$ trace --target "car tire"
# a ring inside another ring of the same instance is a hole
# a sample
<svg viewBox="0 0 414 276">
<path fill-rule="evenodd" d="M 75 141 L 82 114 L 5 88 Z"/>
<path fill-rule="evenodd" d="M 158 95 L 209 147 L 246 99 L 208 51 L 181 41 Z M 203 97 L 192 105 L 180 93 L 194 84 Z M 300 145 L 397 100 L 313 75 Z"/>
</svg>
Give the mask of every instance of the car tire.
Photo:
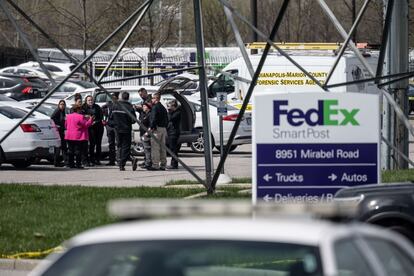
<svg viewBox="0 0 414 276">
<path fill-rule="evenodd" d="M 144 147 L 142 143 L 140 142 L 136 143 L 133 143 L 131 147 L 131 155 L 134 156 L 140 156 L 144 155 Z"/>
<path fill-rule="evenodd" d="M 33 163 L 29 160 L 15 160 L 17 161 L 12 161 L 11 163 L 15 168 L 20 169 L 24 169 L 30 166 Z"/>
<path fill-rule="evenodd" d="M 193 152 L 196 153 L 204 153 L 204 144 L 203 131 L 199 131 L 199 134 L 196 140 L 190 143 L 190 147 Z M 213 136 L 211 136 L 211 140 L 212 148 L 214 147 L 214 140 Z"/>
</svg>

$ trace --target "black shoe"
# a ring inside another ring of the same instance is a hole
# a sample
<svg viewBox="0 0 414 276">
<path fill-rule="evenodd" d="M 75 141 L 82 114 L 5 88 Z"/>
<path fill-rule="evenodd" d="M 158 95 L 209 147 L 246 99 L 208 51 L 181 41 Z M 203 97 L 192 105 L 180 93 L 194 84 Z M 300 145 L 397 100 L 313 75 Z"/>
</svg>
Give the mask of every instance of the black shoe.
<svg viewBox="0 0 414 276">
<path fill-rule="evenodd" d="M 152 171 L 157 171 L 160 169 L 155 168 L 151 166 L 152 167 L 146 167 L 147 170 Z"/>
<path fill-rule="evenodd" d="M 144 169 L 148 167 L 149 167 L 151 166 L 146 166 L 144 163 L 143 165 L 139 165 L 140 168 L 144 168 Z"/>
<path fill-rule="evenodd" d="M 167 169 L 164 167 L 160 167 L 159 170 L 165 171 Z"/>
<path fill-rule="evenodd" d="M 121 172 L 122 171 L 125 171 L 125 166 L 124 168 L 123 166 L 119 168 Z"/>
<path fill-rule="evenodd" d="M 84 167 L 80 165 L 81 166 L 76 166 L 77 169 L 84 169 Z"/>
<path fill-rule="evenodd" d="M 170 170 L 174 170 L 178 169 L 178 166 L 167 166 L 167 169 Z"/>
<path fill-rule="evenodd" d="M 115 162 L 110 162 L 106 164 L 104 165 L 106 166 L 115 166 L 116 165 Z"/>
<path fill-rule="evenodd" d="M 62 163 L 58 163 L 53 165 L 56 167 L 64 167 L 64 164 Z"/>
<path fill-rule="evenodd" d="M 138 159 L 136 158 L 135 157 L 132 161 L 132 170 L 135 171 L 136 171 L 138 163 Z"/>
</svg>

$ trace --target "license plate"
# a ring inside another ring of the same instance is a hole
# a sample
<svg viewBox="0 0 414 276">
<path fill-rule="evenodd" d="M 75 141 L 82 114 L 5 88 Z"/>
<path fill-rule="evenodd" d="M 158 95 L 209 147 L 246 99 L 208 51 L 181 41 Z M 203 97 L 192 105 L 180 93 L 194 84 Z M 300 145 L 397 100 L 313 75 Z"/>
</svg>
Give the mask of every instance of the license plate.
<svg viewBox="0 0 414 276">
<path fill-rule="evenodd" d="M 49 146 L 49 152 L 50 154 L 54 154 L 55 148 L 51 146 L 50 148 Z"/>
</svg>

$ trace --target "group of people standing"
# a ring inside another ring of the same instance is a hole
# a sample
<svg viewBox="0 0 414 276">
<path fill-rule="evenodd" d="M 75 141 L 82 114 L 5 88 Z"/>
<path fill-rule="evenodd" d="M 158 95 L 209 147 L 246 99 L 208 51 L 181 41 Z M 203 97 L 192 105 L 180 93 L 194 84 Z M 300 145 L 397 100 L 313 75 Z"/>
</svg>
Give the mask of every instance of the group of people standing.
<svg viewBox="0 0 414 276">
<path fill-rule="evenodd" d="M 156 93 L 151 97 L 144 88 L 140 88 L 139 94 L 143 100 L 142 104 L 132 105 L 129 101 L 129 92 L 123 92 L 120 96 L 118 91 L 111 95 L 112 99 L 102 107 L 93 102 L 93 96 L 87 96 L 83 102 L 80 94 L 75 94 L 74 103 L 68 115 L 66 109 L 66 104 L 64 100 L 59 101 L 58 107 L 51 116 L 58 128 L 61 140 L 61 150 L 55 152 L 55 167 L 66 166 L 70 168 L 83 168 L 87 166 L 101 165 L 101 146 L 104 129 L 106 126 L 109 148 L 109 162 L 105 165 L 110 166 L 118 165 L 120 170 L 124 171 L 128 160 L 132 160 L 132 169 L 136 170 L 138 165 L 147 170 L 153 170 L 178 169 L 178 162 L 171 157 L 171 164 L 167 168 L 167 156 L 165 147 L 160 146 L 159 142 L 167 146 L 174 154 L 178 156 L 181 115 L 179 106 L 176 100 L 171 100 L 167 105 L 168 111 L 162 104 L 160 94 Z M 138 159 L 131 157 L 130 153 L 132 138 L 132 126 L 137 120 L 135 111 L 139 112 L 140 130 L 140 135 L 144 150 L 144 162 L 138 164 Z"/>
<path fill-rule="evenodd" d="M 58 129 L 61 140 L 61 146 L 60 150 L 55 152 L 54 165 L 57 167 L 66 166 L 72 168 L 84 168 L 84 166 L 88 166 L 101 165 L 101 146 L 104 129 L 103 122 L 103 115 L 102 110 L 99 105 L 95 104 L 92 96 L 87 96 L 83 102 L 80 94 L 76 94 L 74 98 L 75 102 L 71 108 L 69 114 L 67 114 L 66 103 L 64 100 L 60 100 L 57 108 L 53 113 L 51 117 Z"/>
<path fill-rule="evenodd" d="M 178 161 L 172 157 L 170 166 L 167 166 L 167 155 L 166 148 L 160 145 L 166 145 L 178 157 L 179 142 L 178 141 L 180 135 L 181 113 L 178 104 L 176 100 L 170 100 L 167 105 L 167 110 L 161 102 L 161 96 L 158 92 L 150 96 L 145 88 L 141 88 L 138 93 L 143 100 L 141 105 L 135 105 L 135 109 L 139 112 L 141 125 L 140 130 L 140 135 L 144 150 L 144 161 L 139 166 L 148 170 L 153 170 L 178 169 Z M 132 169 L 136 170 L 138 164 L 135 158 L 132 163 Z"/>
</svg>

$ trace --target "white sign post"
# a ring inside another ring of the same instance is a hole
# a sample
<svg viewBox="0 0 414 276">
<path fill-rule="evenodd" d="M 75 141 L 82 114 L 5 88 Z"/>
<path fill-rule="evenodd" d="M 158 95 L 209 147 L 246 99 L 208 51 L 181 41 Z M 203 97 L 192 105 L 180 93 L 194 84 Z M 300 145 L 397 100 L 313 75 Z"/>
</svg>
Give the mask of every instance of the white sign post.
<svg viewBox="0 0 414 276">
<path fill-rule="evenodd" d="M 217 113 L 219 117 L 219 121 L 220 143 L 220 155 L 222 159 L 224 152 L 223 142 L 224 144 L 223 131 L 223 116 L 227 116 L 228 112 L 227 105 L 227 93 L 225 92 L 217 92 L 217 98 L 218 104 L 217 109 Z M 223 166 L 218 179 L 217 183 L 222 184 L 227 184 L 232 182 L 231 178 L 225 174 L 224 167 L 225 166 Z"/>
<path fill-rule="evenodd" d="M 264 93 L 256 95 L 254 99 L 253 120 L 253 203 L 259 200 L 277 203 L 312 202 L 332 199 L 335 192 L 341 188 L 356 185 L 380 183 L 380 124 L 379 97 L 373 94 L 351 93 L 298 93 L 284 94 Z"/>
</svg>

